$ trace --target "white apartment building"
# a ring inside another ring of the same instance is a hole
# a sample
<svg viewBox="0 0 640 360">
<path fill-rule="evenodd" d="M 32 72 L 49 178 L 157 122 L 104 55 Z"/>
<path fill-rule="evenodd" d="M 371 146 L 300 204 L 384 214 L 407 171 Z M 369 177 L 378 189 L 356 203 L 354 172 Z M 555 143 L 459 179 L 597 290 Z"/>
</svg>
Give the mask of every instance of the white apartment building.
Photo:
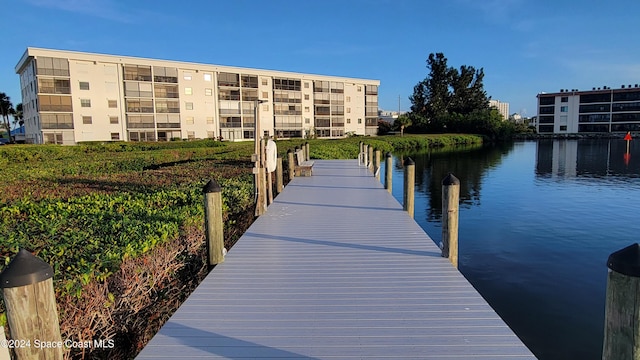
<svg viewBox="0 0 640 360">
<path fill-rule="evenodd" d="M 581 91 L 577 89 L 562 89 L 556 93 L 541 93 L 537 95 L 538 101 L 538 119 L 536 127 L 539 133 L 554 133 L 558 134 L 569 133 L 600 133 L 636 131 L 640 131 L 640 87 L 635 84 L 613 89 L 607 86 L 586 91 Z"/>
<path fill-rule="evenodd" d="M 212 138 L 234 141 L 253 139 L 256 114 L 265 135 L 286 138 L 314 136 L 325 138 L 340 138 L 350 133 L 362 135 L 376 135 L 377 131 L 379 80 L 371 80 L 182 62 L 29 47 L 16 66 L 15 71 L 20 76 L 26 140 L 30 143 L 74 144 L 86 141 L 166 141 L 175 138 L 187 139 Z"/>
<path fill-rule="evenodd" d="M 489 106 L 492 107 L 496 108 L 501 115 L 502 115 L 504 120 L 510 119 L 509 118 L 509 103 L 498 101 L 500 100 L 490 100 L 489 102 Z"/>
</svg>

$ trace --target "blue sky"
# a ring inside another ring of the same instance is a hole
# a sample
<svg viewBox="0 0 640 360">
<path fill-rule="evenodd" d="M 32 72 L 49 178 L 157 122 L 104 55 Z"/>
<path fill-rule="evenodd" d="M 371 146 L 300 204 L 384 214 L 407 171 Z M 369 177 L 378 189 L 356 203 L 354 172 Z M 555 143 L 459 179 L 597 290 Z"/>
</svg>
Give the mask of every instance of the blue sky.
<svg viewBox="0 0 640 360">
<path fill-rule="evenodd" d="M 403 109 L 408 111 L 413 86 L 427 76 L 426 60 L 430 52 L 443 52 L 450 66 L 468 65 L 485 69 L 485 91 L 494 99 L 510 103 L 510 113 L 521 112 L 526 116 L 536 115 L 536 93 L 555 92 L 562 88 L 586 90 L 597 87 L 640 83 L 640 34 L 637 27 L 640 14 L 640 0 L 603 1 L 531 0 L 332 0 L 319 1 L 303 0 L 186 0 L 182 1 L 148 0 L 3 0 L 2 12 L 3 53 L 0 57 L 0 91 L 7 93 L 14 104 L 21 102 L 18 77 L 13 69 L 28 46 L 151 58 L 342 76 L 381 80 L 379 106 L 387 110 Z"/>
</svg>

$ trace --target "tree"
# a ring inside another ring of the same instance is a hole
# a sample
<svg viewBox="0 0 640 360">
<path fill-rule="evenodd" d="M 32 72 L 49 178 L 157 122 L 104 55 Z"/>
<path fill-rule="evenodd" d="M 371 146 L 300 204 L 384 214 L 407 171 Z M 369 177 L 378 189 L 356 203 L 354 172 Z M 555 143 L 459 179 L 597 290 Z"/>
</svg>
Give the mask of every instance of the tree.
<svg viewBox="0 0 640 360">
<path fill-rule="evenodd" d="M 412 125 L 412 120 L 408 115 L 404 114 L 403 114 L 398 116 L 398 117 L 394 122 L 394 126 L 400 129 L 401 133 L 401 136 L 403 136 L 404 130 L 407 126 L 408 127 Z"/>
<path fill-rule="evenodd" d="M 2 92 L 0 92 L 0 113 L 2 116 L 3 123 L 2 124 L 8 135 L 10 139 L 11 128 L 10 127 L 9 116 L 14 114 L 15 112 L 13 105 L 10 100 L 9 96 Z"/>
<path fill-rule="evenodd" d="M 14 118 L 14 123 L 13 121 L 14 128 L 17 127 L 24 125 L 24 120 L 23 105 L 24 104 L 20 103 L 16 105 L 14 113 L 12 114 Z"/>
<path fill-rule="evenodd" d="M 411 109 L 415 127 L 422 131 L 438 132 L 449 131 L 457 131 L 470 126 L 463 124 L 469 119 L 468 115 L 478 111 L 488 109 L 489 101 L 483 86 L 484 73 L 482 69 L 477 70 L 471 66 L 464 65 L 457 69 L 448 66 L 446 57 L 441 53 L 430 53 L 426 64 L 430 71 L 428 76 L 414 87 L 414 93 L 409 98 L 412 103 Z"/>
</svg>

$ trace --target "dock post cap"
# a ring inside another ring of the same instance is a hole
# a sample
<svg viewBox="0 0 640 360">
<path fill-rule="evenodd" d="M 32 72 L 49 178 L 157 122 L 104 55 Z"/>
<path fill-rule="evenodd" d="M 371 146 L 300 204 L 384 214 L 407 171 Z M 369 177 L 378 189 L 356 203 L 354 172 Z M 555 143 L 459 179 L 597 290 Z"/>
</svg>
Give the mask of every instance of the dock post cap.
<svg viewBox="0 0 640 360">
<path fill-rule="evenodd" d="M 636 243 L 610 254 L 608 258 L 607 265 L 609 269 L 628 276 L 636 277 L 640 277 L 640 245 Z"/>
<path fill-rule="evenodd" d="M 212 179 L 204 186 L 203 191 L 203 193 L 214 193 L 221 192 L 221 188 L 219 184 L 213 179 Z"/>
<path fill-rule="evenodd" d="M 293 153 L 293 150 L 292 149 L 288 149 L 287 152 L 287 154 Z"/>
<path fill-rule="evenodd" d="M 0 288 L 11 288 L 24 286 L 38 283 L 53 277 L 53 270 L 51 266 L 25 249 L 21 249 L 7 266 L 4 271 L 0 274 Z"/>
<path fill-rule="evenodd" d="M 458 178 L 456 177 L 451 173 L 449 173 L 442 181 L 442 185 L 446 186 L 455 185 L 460 185 L 460 182 Z"/>
<path fill-rule="evenodd" d="M 391 152 L 387 152 L 385 156 L 388 158 L 392 157 L 392 156 Z"/>
<path fill-rule="evenodd" d="M 415 165 L 414 161 L 409 157 L 407 157 L 406 160 L 405 160 L 403 165 L 406 166 Z"/>
</svg>

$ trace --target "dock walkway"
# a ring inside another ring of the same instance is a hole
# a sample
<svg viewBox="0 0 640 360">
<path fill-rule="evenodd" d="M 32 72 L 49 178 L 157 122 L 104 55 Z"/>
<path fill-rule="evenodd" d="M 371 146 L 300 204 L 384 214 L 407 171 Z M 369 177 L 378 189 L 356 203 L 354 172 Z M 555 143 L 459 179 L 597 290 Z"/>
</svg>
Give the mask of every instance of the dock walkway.
<svg viewBox="0 0 640 360">
<path fill-rule="evenodd" d="M 536 359 L 527 348 L 462 275 L 440 253 L 439 248 L 372 175 L 355 160 L 316 160 L 312 177 L 295 177 L 263 215 L 256 220 L 227 255 L 224 263 L 214 269 L 141 352 L 137 359 L 425 359 Z"/>
</svg>

